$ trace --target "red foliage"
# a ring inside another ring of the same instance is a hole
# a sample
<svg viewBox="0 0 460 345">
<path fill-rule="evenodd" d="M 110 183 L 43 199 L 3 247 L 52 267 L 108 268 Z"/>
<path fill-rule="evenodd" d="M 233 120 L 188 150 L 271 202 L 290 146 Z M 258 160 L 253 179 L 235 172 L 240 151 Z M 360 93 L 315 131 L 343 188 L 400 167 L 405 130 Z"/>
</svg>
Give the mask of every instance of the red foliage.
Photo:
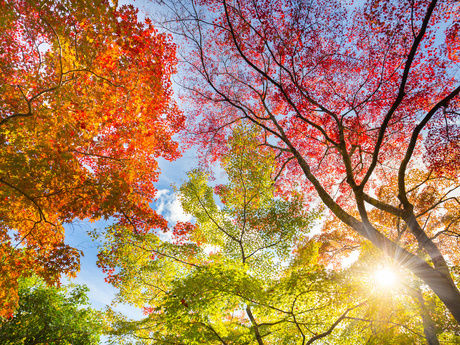
<svg viewBox="0 0 460 345">
<path fill-rule="evenodd" d="M 275 151 L 278 189 L 282 194 L 305 192 L 307 202 L 319 198 L 340 222 L 337 230 L 320 237 L 324 241 L 337 239 L 341 246 L 356 245 L 363 237 L 410 269 L 430 286 L 460 323 L 460 293 L 452 281 L 443 253 L 430 234 L 443 230 L 440 223 L 437 229 L 423 229 L 422 217 L 415 212 L 412 186 L 422 183 L 425 174 L 415 173 L 410 182 L 409 172 L 419 169 L 458 185 L 459 167 L 459 85 L 455 73 L 458 69 L 459 4 L 449 1 L 411 1 L 371 0 L 350 5 L 339 1 L 300 1 L 262 0 L 233 2 L 222 0 L 204 0 L 199 3 L 213 14 L 195 21 L 180 21 L 184 34 L 196 48 L 188 57 L 194 73 L 189 74 L 190 96 L 196 104 L 186 113 L 194 129 L 190 142 L 200 145 L 203 161 L 210 163 L 221 157 L 233 128 L 243 123 L 258 126 L 262 133 L 259 140 Z M 398 241 L 399 230 L 387 219 L 381 223 L 370 216 L 374 208 L 408 227 L 403 240 Z M 391 183 L 395 186 L 392 195 L 380 200 L 377 192 Z M 422 215 L 448 208 L 443 199 Z M 423 249 L 434 265 L 422 259 L 414 250 L 418 246 Z M 451 233 L 458 238 L 458 230 L 446 229 L 443 233 Z M 196 11 L 199 18 L 207 11 Z M 449 218 L 458 219 L 454 211 Z"/>
<path fill-rule="evenodd" d="M 239 123 L 238 119 L 255 121 L 266 129 L 264 133 L 284 149 L 288 140 L 306 161 L 321 184 L 330 193 L 340 192 L 337 200 L 342 207 L 350 203 L 351 188 L 347 181 L 347 168 L 341 151 L 348 150 L 353 180 L 358 184 L 363 180 L 373 163 L 374 154 L 378 146 L 377 164 L 366 187 L 370 190 L 382 179 L 394 174 L 404 156 L 412 132 L 418 123 L 421 115 L 451 92 L 455 84 L 455 77 L 449 72 L 455 64 L 443 45 L 435 40 L 446 31 L 451 38 L 457 24 L 447 28 L 440 24 L 446 21 L 453 10 L 447 3 L 440 3 L 435 8 L 422 41 L 409 65 L 405 64 L 414 42 L 414 30 L 419 31 L 429 4 L 425 1 L 406 2 L 400 1 L 373 1 L 353 9 L 337 2 L 325 1 L 302 2 L 265 0 L 243 3 L 238 7 L 218 0 L 201 2 L 215 13 L 214 26 L 210 26 L 201 48 L 205 55 L 202 61 L 199 51 L 191 59 L 195 67 L 207 75 L 209 84 L 204 84 L 197 79 L 191 80 L 190 85 L 197 92 L 192 95 L 196 107 L 189 113 L 189 120 L 195 119 L 195 132 L 201 135 L 191 137 L 192 142 L 201 144 L 204 160 L 211 162 L 222 154 L 232 126 Z M 296 161 L 290 161 L 279 183 L 292 187 L 304 173 Z M 280 151 L 278 163 L 280 168 L 293 153 Z M 388 116 L 382 140 L 379 144 L 380 129 Z M 303 188 L 312 191 L 314 186 L 305 179 Z M 283 130 L 282 139 L 273 119 Z M 438 111 L 431 122 L 443 116 Z M 415 154 L 421 153 L 421 146 L 417 146 Z M 406 66 L 411 73 L 405 75 Z M 404 93 L 400 90 L 403 81 Z"/>
<path fill-rule="evenodd" d="M 172 231 L 172 238 L 175 244 L 184 244 L 188 239 L 189 234 L 193 233 L 197 227 L 197 225 L 189 222 L 177 222 L 173 228 Z"/>
</svg>

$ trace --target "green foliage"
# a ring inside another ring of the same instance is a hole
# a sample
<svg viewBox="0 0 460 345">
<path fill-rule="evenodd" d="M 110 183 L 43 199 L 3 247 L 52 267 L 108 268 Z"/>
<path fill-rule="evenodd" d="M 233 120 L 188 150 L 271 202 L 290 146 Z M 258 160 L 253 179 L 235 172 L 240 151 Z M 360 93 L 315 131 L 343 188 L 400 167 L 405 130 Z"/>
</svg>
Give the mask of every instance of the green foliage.
<svg viewBox="0 0 460 345">
<path fill-rule="evenodd" d="M 0 338 L 3 345 L 43 344 L 52 345 L 92 345 L 99 344 L 99 339 L 102 332 L 101 315 L 96 311 L 88 307 L 87 287 L 81 285 L 61 287 L 48 286 L 40 279 L 33 277 L 20 280 L 19 291 L 19 306 L 11 318 L 0 320 Z"/>
<path fill-rule="evenodd" d="M 272 151 L 256 140 L 257 134 L 253 127 L 241 127 L 235 130 L 222 165 L 228 175 L 228 183 L 213 188 L 208 185 L 206 174 L 198 170 L 189 172 L 189 180 L 180 187 L 180 199 L 183 209 L 194 217 L 195 224 L 178 224 L 166 234 L 158 233 L 139 234 L 118 226 L 109 228 L 105 234 L 105 244 L 100 253 L 99 264 L 109 273 L 108 280 L 120 289 L 118 300 L 142 307 L 147 317 L 139 321 L 130 321 L 110 310 L 108 314 L 112 322 L 112 343 L 167 344 L 296 344 L 317 335 L 321 338 L 329 335 L 341 321 L 340 317 L 359 309 L 360 305 L 355 298 L 347 297 L 347 291 L 338 284 L 338 276 L 328 272 L 318 264 L 318 244 L 310 241 L 300 248 L 295 245 L 301 241 L 305 243 L 316 213 L 305 213 L 302 198 L 296 195 L 287 198 L 275 197 L 274 171 L 270 169 L 274 158 Z"/>
<path fill-rule="evenodd" d="M 234 131 L 221 163 L 229 178 L 225 184 L 211 188 L 206 174 L 199 170 L 190 171 L 188 180 L 178 189 L 180 201 L 185 212 L 193 216 L 194 223 L 178 223 L 168 231 L 143 234 L 118 226 L 109 227 L 105 234 L 105 243 L 99 254 L 99 263 L 108 273 L 108 280 L 119 289 L 118 301 L 142 307 L 146 316 L 142 320 L 132 321 L 111 310 L 107 314 L 111 327 L 110 332 L 112 344 L 303 344 L 322 343 L 341 345 L 372 344 L 425 344 L 422 312 L 424 311 L 445 328 L 448 321 L 426 291 L 420 292 L 426 308 L 422 310 L 418 296 L 407 291 L 421 291 L 411 275 L 400 282 L 411 286 L 385 289 L 375 286 L 374 273 L 385 259 L 369 242 L 362 243 L 360 258 L 348 269 L 332 270 L 319 264 L 322 244 L 313 240 L 309 232 L 318 215 L 314 213 L 305 213 L 304 200 L 298 194 L 290 194 L 289 198 L 275 196 L 274 170 L 270 168 L 274 157 L 270 149 L 258 142 L 256 129 L 249 127 L 239 127 Z M 440 340 L 455 341 L 453 329 L 440 335 Z"/>
</svg>

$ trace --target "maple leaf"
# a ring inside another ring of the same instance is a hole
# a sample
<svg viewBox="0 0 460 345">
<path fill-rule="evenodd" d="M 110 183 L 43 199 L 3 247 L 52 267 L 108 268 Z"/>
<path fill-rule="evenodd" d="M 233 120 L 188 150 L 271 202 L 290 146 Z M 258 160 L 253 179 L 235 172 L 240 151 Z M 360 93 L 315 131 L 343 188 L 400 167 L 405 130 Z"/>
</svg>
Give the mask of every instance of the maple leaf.
<svg viewBox="0 0 460 345">
<path fill-rule="evenodd" d="M 109 0 L 87 1 L 51 1 L 42 3 L 20 0 L 0 3 L 0 63 L 2 70 L 0 77 L 0 230 L 0 316 L 7 316 L 17 302 L 17 277 L 34 273 L 45 278 L 48 283 L 57 282 L 61 273 L 75 274 L 79 267 L 79 251 L 64 244 L 64 224 L 76 219 L 95 219 L 112 217 L 141 233 L 157 227 L 165 227 L 166 221 L 150 209 L 149 204 L 155 196 L 154 182 L 158 179 L 158 156 L 171 160 L 179 156 L 178 143 L 171 138 L 183 125 L 184 118 L 173 101 L 170 77 L 175 71 L 175 47 L 168 35 L 157 32 L 150 21 L 138 21 L 136 8 L 126 5 L 115 8 Z"/>
</svg>

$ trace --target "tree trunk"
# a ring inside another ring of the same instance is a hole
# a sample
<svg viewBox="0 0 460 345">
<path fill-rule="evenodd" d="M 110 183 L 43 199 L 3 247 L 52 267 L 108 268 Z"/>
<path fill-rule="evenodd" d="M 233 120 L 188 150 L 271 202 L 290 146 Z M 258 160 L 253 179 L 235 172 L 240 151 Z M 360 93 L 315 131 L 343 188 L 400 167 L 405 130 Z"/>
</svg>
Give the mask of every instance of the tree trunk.
<svg viewBox="0 0 460 345">
<path fill-rule="evenodd" d="M 430 315 L 422 294 L 419 288 L 415 292 L 415 297 L 419 304 L 420 308 L 423 325 L 425 337 L 427 341 L 428 345 L 439 345 L 439 341 L 437 337 L 435 326 L 432 319 Z"/>
<path fill-rule="evenodd" d="M 307 179 L 312 183 L 319 196 L 325 205 L 344 223 L 352 228 L 359 234 L 370 241 L 374 245 L 401 265 L 411 271 L 429 286 L 445 305 L 460 325 L 460 292 L 449 277 L 446 276 L 445 272 L 441 272 L 432 267 L 424 260 L 403 248 L 398 245 L 386 237 L 368 222 L 362 222 L 349 214 L 335 202 L 312 173 L 308 164 L 300 154 L 288 140 L 286 143 L 298 162 Z"/>
</svg>

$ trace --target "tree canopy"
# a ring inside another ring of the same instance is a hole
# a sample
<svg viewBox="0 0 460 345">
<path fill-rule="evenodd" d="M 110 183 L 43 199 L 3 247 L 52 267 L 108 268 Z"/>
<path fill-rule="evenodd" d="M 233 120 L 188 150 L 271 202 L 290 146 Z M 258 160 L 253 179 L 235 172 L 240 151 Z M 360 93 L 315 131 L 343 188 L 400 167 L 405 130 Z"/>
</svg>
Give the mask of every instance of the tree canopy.
<svg viewBox="0 0 460 345">
<path fill-rule="evenodd" d="M 234 132 L 223 166 L 228 176 L 228 183 L 211 188 L 204 173 L 197 170 L 189 172 L 189 179 L 179 190 L 181 203 L 184 211 L 194 216 L 196 223 L 179 223 L 166 233 L 139 235 L 127 229 L 112 227 L 105 235 L 105 244 L 100 254 L 100 265 L 113 272 L 108 279 L 120 289 L 119 300 L 143 307 L 146 318 L 136 322 L 129 322 L 113 314 L 113 336 L 130 334 L 140 342 L 156 344 L 251 344 L 289 343 L 297 338 L 314 338 L 306 329 L 314 329 L 319 339 L 328 335 L 327 330 L 340 323 L 340 317 L 360 306 L 346 301 L 335 311 L 328 307 L 340 293 L 332 283 L 334 277 L 315 264 L 317 247 L 303 248 L 294 261 L 290 255 L 297 242 L 306 236 L 314 216 L 304 213 L 301 198 L 282 199 L 274 197 L 271 175 L 275 171 L 265 168 L 272 165 L 274 156 L 270 152 L 259 149 L 255 129 L 240 129 Z M 316 319 L 325 320 L 324 325 L 315 324 Z M 121 339 L 114 337 L 116 343 Z"/>
<path fill-rule="evenodd" d="M 458 257 L 459 202 L 457 196 L 459 184 L 459 137 L 458 108 L 460 87 L 455 73 L 458 69 L 458 3 L 454 1 L 364 1 L 350 5 L 339 1 L 241 1 L 211 0 L 191 4 L 174 1 L 168 4 L 176 21 L 170 28 L 187 42 L 188 79 L 184 82 L 191 107 L 186 113 L 192 132 L 188 140 L 201 146 L 204 161 L 218 161 L 234 126 L 249 122 L 261 129 L 260 140 L 275 153 L 277 195 L 288 195 L 302 190 L 313 206 L 319 199 L 326 207 L 330 218 L 337 226 L 324 229 L 324 244 L 333 239 L 345 248 L 357 248 L 349 245 L 366 239 L 419 278 L 439 297 L 456 320 L 460 322 L 460 294 L 458 288 Z"/>
<path fill-rule="evenodd" d="M 68 294 L 25 279 L 35 275 L 49 285 L 57 284 L 62 274 L 74 275 L 79 268 L 79 250 L 65 244 L 64 225 L 78 219 L 109 219 L 111 225 L 97 236 L 102 240 L 98 262 L 108 282 L 119 289 L 117 300 L 143 308 L 145 317 L 135 322 L 109 309 L 106 314 L 112 343 L 150 344 L 348 344 L 438 344 L 458 342 L 460 318 L 460 197 L 459 53 L 460 3 L 454 0 L 372 0 L 344 2 L 339 0 L 161 0 L 165 21 L 154 25 L 133 6 L 105 0 L 18 0 L 0 2 L 0 332 L 11 334 L 11 344 L 22 343 L 29 327 L 29 342 L 57 342 L 73 334 L 70 343 L 95 342 L 85 325 L 100 332 L 92 311 L 81 307 L 85 296 L 80 287 Z M 176 159 L 181 149 L 195 145 L 199 149 L 200 165 L 189 172 L 187 181 L 175 191 L 182 208 L 193 220 L 170 224 L 155 209 L 158 158 Z M 180 45 L 179 96 L 184 107 L 180 111 L 173 96 L 171 78 L 176 71 L 176 42 Z M 80 311 L 84 321 L 67 324 L 79 330 L 74 333 L 59 322 Z M 213 185 L 212 174 L 216 166 L 225 172 L 224 182 Z M 46 316 L 46 325 L 29 310 L 41 305 L 38 312 Z"/>
<path fill-rule="evenodd" d="M 55 345 L 95 345 L 99 343 L 103 328 L 102 314 L 88 307 L 87 288 L 81 285 L 59 287 L 61 288 L 47 286 L 43 280 L 35 277 L 25 279 L 21 278 L 19 284 L 19 306 L 9 318 L 0 321 L 0 338 L 4 345 L 42 344 Z"/>
<path fill-rule="evenodd" d="M 104 234 L 104 243 L 99 256 L 99 264 L 109 273 L 108 280 L 119 289 L 118 302 L 130 303 L 143 309 L 146 318 L 132 322 L 119 313 L 109 312 L 111 344 L 136 344 L 311 344 L 325 342 L 331 344 L 423 344 L 428 340 L 430 345 L 439 344 L 439 339 L 455 342 L 454 323 L 445 316 L 431 294 L 421 291 L 419 283 L 409 276 L 391 284 L 389 276 L 378 276 L 385 260 L 369 242 L 362 249 L 360 257 L 351 267 L 339 271 L 328 269 L 320 260 L 321 242 L 314 240 L 310 231 L 317 220 L 317 212 L 306 213 L 301 194 L 282 198 L 275 196 L 273 153 L 260 145 L 258 128 L 252 126 L 235 128 L 221 161 L 229 181 L 211 188 L 204 172 L 195 169 L 189 173 L 189 180 L 178 190 L 183 209 L 194 217 L 196 223 L 178 223 L 168 231 L 140 235 L 128 228 L 112 227 Z"/>
<path fill-rule="evenodd" d="M 151 210 L 149 203 L 155 195 L 154 183 L 158 178 L 157 157 L 171 160 L 179 155 L 177 142 L 172 141 L 172 135 L 182 127 L 183 118 L 172 100 L 170 76 L 175 70 L 175 47 L 168 35 L 157 32 L 149 20 L 139 21 L 134 6 L 115 6 L 107 0 L 93 1 L 35 1 L 21 0 L 0 2 L 0 146 L 0 290 L 1 316 L 7 316 L 17 302 L 17 277 L 34 273 L 45 278 L 49 283 L 57 281 L 61 273 L 74 273 L 79 267 L 79 251 L 65 244 L 63 224 L 78 219 L 93 219 L 112 217 L 122 223 L 135 223 L 138 230 L 165 226 L 165 221 Z"/>
</svg>

